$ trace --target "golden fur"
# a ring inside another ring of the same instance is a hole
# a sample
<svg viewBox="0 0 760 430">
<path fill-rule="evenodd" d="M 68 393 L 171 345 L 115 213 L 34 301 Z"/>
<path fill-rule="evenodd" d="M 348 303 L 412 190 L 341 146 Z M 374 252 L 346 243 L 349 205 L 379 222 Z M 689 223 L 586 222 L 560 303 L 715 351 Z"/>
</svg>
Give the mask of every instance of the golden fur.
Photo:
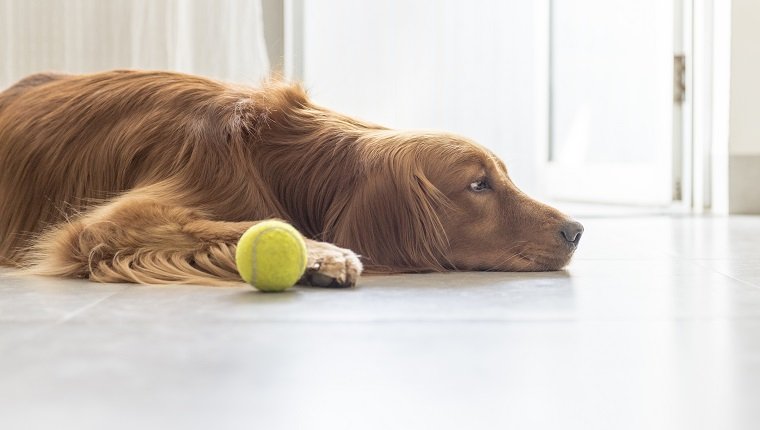
<svg viewBox="0 0 760 430">
<path fill-rule="evenodd" d="M 413 272 L 458 270 L 556 270 L 566 265 L 576 246 L 568 246 L 558 232 L 569 220 L 562 214 L 525 196 L 509 181 L 504 164 L 489 151 L 466 139 L 452 134 L 396 131 L 350 118 L 313 104 L 300 86 L 271 81 L 258 88 L 231 85 L 199 77 L 167 72 L 114 71 L 83 76 L 43 74 L 30 76 L 0 94 L 0 263 L 31 273 L 115 282 L 220 284 L 240 280 L 234 264 L 235 245 L 240 235 L 254 222 L 275 217 L 291 223 L 309 239 L 309 269 L 302 282 L 326 286 L 354 285 L 363 269 L 375 272 Z M 487 177 L 490 189 L 474 193 L 470 183 Z"/>
</svg>

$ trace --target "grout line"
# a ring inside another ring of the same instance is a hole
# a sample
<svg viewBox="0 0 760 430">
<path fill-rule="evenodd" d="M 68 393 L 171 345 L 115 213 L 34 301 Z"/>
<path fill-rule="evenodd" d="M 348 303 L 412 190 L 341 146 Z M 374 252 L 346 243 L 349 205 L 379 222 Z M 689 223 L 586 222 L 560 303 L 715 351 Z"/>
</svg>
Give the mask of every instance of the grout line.
<svg viewBox="0 0 760 430">
<path fill-rule="evenodd" d="M 121 289 L 85 305 L 64 315 L 55 321 L 41 324 L 38 329 L 32 332 L 29 336 L 35 336 L 41 333 L 54 328 L 69 321 L 78 315 L 93 307 L 114 296 L 123 292 L 127 287 Z"/>
<path fill-rule="evenodd" d="M 729 274 L 710 267 L 705 267 L 710 270 L 711 270 L 716 273 L 726 277 L 733 280 L 750 287 L 760 289 L 760 285 L 754 283 L 749 281 L 744 280 L 739 278 L 734 275 Z"/>
<path fill-rule="evenodd" d="M 114 292 L 79 308 L 67 314 L 55 321 L 51 322 L 44 322 L 34 329 L 21 339 L 19 339 L 6 346 L 6 348 L 15 344 L 14 348 L 18 348 L 21 344 L 25 344 L 31 339 L 57 327 L 65 323 L 83 312 L 124 291 L 127 287 L 125 288 Z M 26 325 L 28 322 L 22 322 L 21 323 Z M 4 322 L 0 322 L 1 327 Z"/>
<path fill-rule="evenodd" d="M 343 325 L 350 327 L 359 325 L 366 326 L 419 325 L 439 325 L 443 326 L 452 325 L 499 325 L 568 324 L 572 325 L 595 324 L 615 324 L 619 323 L 630 324 L 693 323 L 722 321 L 726 322 L 741 321 L 760 321 L 760 315 L 743 315 L 739 316 L 723 315 L 684 315 L 671 317 L 665 316 L 597 317 L 576 318 L 572 317 L 522 318 L 518 317 L 510 318 L 455 318 L 451 319 L 421 318 L 379 318 L 365 319 L 355 318 L 333 319 L 306 318 L 302 319 L 283 319 L 271 318 L 249 319 L 212 319 L 202 320 L 170 319 L 172 318 L 131 320 L 130 326 L 148 325 L 153 327 L 157 322 L 164 323 L 180 323 L 184 326 L 199 324 L 204 326 L 249 325 L 267 324 L 288 326 L 299 325 Z M 101 320 L 92 322 L 97 323 L 102 326 L 121 325 L 120 321 Z"/>
<path fill-rule="evenodd" d="M 743 284 L 751 287 L 760 289 L 760 284 L 756 284 L 752 282 L 736 277 L 736 275 L 732 275 L 703 263 L 701 261 L 711 261 L 715 259 L 692 259 L 687 261 L 689 261 L 698 267 L 709 270 L 715 273 Z M 717 259 L 718 260 L 724 260 L 722 259 Z"/>
<path fill-rule="evenodd" d="M 64 323 L 70 320 L 80 314 L 93 307 L 114 296 L 123 292 L 127 287 L 117 291 L 115 291 L 101 298 L 70 312 L 62 317 L 57 321 L 50 325 L 50 327 L 56 326 Z"/>
</svg>

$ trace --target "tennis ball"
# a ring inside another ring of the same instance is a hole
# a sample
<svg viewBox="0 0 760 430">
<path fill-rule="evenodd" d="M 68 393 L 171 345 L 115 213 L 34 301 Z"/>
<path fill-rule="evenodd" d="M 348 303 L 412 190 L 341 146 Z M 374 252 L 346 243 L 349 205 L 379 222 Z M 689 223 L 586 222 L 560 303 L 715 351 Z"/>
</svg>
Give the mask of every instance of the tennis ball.
<svg viewBox="0 0 760 430">
<path fill-rule="evenodd" d="M 238 241 L 236 253 L 236 263 L 239 273 L 243 279 L 260 291 L 271 292 L 283 291 L 291 287 L 299 280 L 306 268 L 307 253 L 305 242 L 301 234 L 289 224 L 280 221 L 271 220 L 261 222 L 249 228 Z"/>
</svg>

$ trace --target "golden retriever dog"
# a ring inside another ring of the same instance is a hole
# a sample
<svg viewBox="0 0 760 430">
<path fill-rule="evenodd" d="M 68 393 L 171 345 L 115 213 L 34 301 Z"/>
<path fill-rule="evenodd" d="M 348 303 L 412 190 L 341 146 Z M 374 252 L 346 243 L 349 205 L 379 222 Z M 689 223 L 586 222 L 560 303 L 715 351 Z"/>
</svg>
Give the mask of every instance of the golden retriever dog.
<svg viewBox="0 0 760 430">
<path fill-rule="evenodd" d="M 363 270 L 384 273 L 477 270 L 500 271 L 541 271 L 561 269 L 570 261 L 584 228 L 558 211 L 527 197 L 509 178 L 506 167 L 492 152 L 465 138 L 447 133 L 393 130 L 346 116 L 313 104 L 300 86 L 271 80 L 257 89 L 171 72 L 113 71 L 86 75 L 36 74 L 0 93 L 0 264 L 20 269 L 19 273 L 81 278 L 104 282 L 228 284 L 241 281 L 234 262 L 236 243 L 243 232 L 258 221 L 275 218 L 291 223 L 307 237 L 308 265 L 300 284 L 330 287 L 354 286 Z"/>
</svg>

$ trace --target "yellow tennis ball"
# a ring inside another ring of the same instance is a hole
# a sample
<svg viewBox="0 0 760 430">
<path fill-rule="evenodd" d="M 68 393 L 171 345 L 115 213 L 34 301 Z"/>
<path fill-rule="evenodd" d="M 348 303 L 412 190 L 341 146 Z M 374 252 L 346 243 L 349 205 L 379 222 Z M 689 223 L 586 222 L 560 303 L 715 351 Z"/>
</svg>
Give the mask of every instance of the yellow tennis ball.
<svg viewBox="0 0 760 430">
<path fill-rule="evenodd" d="M 260 291 L 271 292 L 283 291 L 293 286 L 300 278 L 304 272 L 306 267 L 307 254 L 305 242 L 301 234 L 289 224 L 280 221 L 271 220 L 261 222 L 249 228 L 239 239 L 236 252 L 236 264 L 241 277 Z"/>
</svg>

